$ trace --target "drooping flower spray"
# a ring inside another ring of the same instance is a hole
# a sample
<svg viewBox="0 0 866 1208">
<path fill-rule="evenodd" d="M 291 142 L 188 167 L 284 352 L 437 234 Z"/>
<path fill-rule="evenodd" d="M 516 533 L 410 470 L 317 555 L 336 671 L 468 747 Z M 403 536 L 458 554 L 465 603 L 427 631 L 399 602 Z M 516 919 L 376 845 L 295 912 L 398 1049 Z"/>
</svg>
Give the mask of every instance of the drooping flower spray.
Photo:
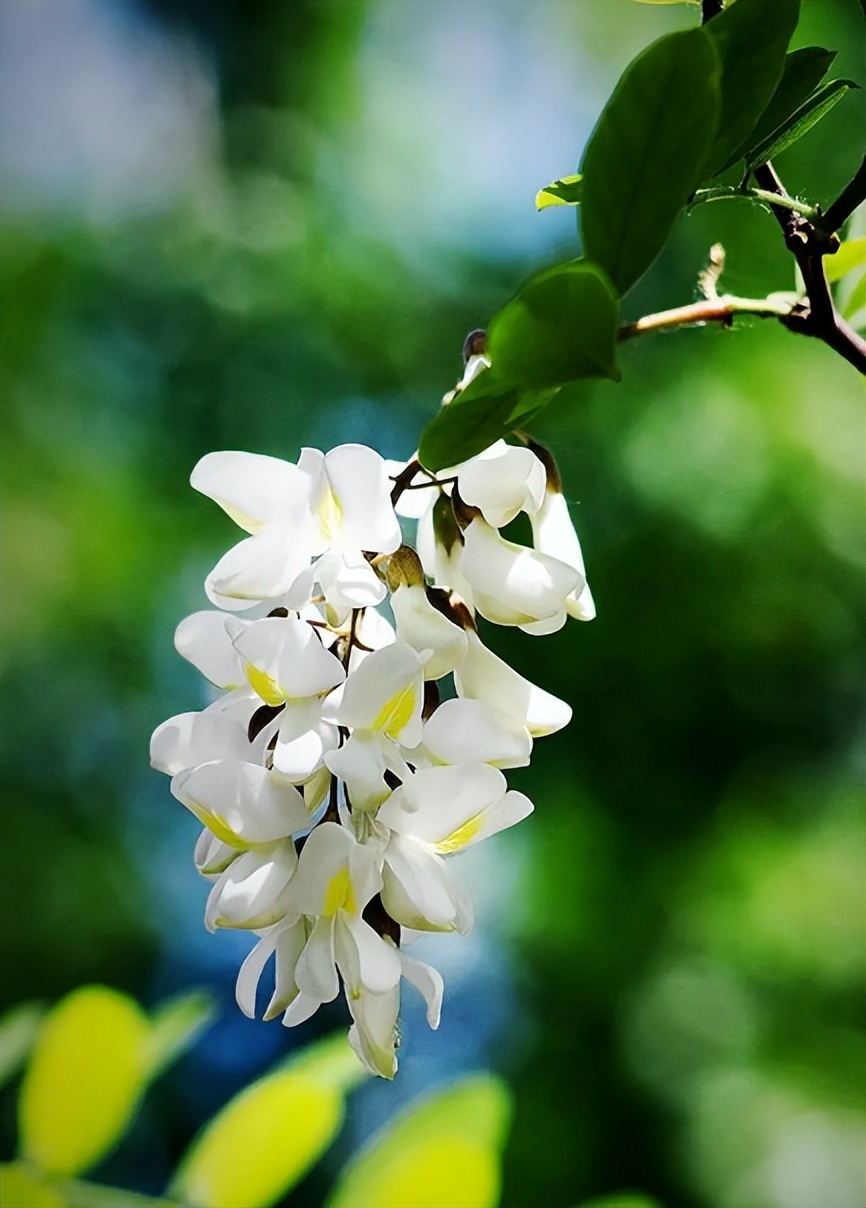
<svg viewBox="0 0 866 1208">
<path fill-rule="evenodd" d="M 249 930 L 258 939 L 238 972 L 237 1001 L 253 1017 L 258 982 L 274 956 L 274 988 L 264 1016 L 293 1027 L 343 991 L 351 1014 L 350 1043 L 370 1071 L 390 1079 L 397 1070 L 396 1040 L 402 978 L 424 995 L 430 1027 L 438 1027 L 444 987 L 439 972 L 404 951 L 413 932 L 467 932 L 473 924 L 472 900 L 453 872 L 452 855 L 523 820 L 534 808 L 528 797 L 508 788 L 504 771 L 529 764 L 534 739 L 555 732 L 570 721 L 570 706 L 523 678 L 482 643 L 475 617 L 540 635 L 559 630 L 569 615 L 588 620 L 595 614 L 580 551 L 552 457 L 541 446 L 497 443 L 474 458 L 434 475 L 414 460 L 391 467 L 372 449 L 355 444 L 302 452 L 297 464 L 242 451 L 208 453 L 192 471 L 192 486 L 217 502 L 248 535 L 223 556 L 204 582 L 213 609 L 192 614 L 178 626 L 174 645 L 224 694 L 206 709 L 170 718 L 151 737 L 151 762 L 171 777 L 171 792 L 204 826 L 195 850 L 195 866 L 213 883 L 205 911 L 206 926 Z M 522 511 L 530 517 L 534 547 L 508 542 L 499 532 Z M 488 367 L 476 337 L 458 391 Z M 415 548 L 403 541 L 400 516 L 418 521 Z"/>
</svg>

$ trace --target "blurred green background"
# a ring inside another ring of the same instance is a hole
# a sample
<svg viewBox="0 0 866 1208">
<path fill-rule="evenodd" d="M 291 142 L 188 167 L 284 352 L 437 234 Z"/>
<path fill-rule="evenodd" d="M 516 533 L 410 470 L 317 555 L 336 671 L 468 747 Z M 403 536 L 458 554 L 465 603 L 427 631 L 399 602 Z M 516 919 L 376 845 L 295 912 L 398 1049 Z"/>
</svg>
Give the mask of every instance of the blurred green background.
<svg viewBox="0 0 866 1208">
<path fill-rule="evenodd" d="M 695 10 L 596 0 L 9 0 L 0 5 L 0 170 L 2 174 L 2 624 L 4 835 L 1 851 L 3 1005 L 57 997 L 83 981 L 107 981 L 151 1006 L 178 989 L 209 985 L 223 1008 L 217 1025 L 149 1097 L 133 1133 L 97 1176 L 155 1194 L 199 1123 L 278 1055 L 348 1021 L 336 1004 L 297 1032 L 245 1020 L 232 1004 L 234 974 L 250 940 L 202 928 L 206 885 L 190 859 L 198 827 L 147 763 L 148 734 L 165 717 L 207 702 L 200 679 L 172 650 L 173 626 L 204 603 L 202 577 L 235 536 L 229 520 L 187 486 L 190 468 L 208 449 L 239 448 L 295 459 L 300 448 L 360 440 L 403 458 L 459 372 L 459 346 L 535 268 L 576 254 L 573 211 L 534 212 L 535 190 L 575 168 L 595 118 L 626 62 L 655 36 L 695 21 Z M 316 1203 L 348 1152 L 416 1092 L 469 1069 L 494 1068 L 513 1086 L 518 1114 L 506 1158 L 504 1205 L 555 1208 L 632 1186 L 676 1208 L 862 1208 L 863 1074 L 863 390 L 858 374 L 823 346 L 758 321 L 744 328 L 649 337 L 622 348 L 623 381 L 566 389 L 537 431 L 556 451 L 585 551 L 599 619 L 542 640 L 488 627 L 484 636 L 505 658 L 575 707 L 570 729 L 537 745 L 533 768 L 509 777 L 537 803 L 534 818 L 461 860 L 480 920 L 471 937 L 425 939 L 416 949 L 446 975 L 444 1024 L 432 1035 L 407 994 L 399 1077 L 361 1089 L 340 1145 L 286 1204 Z M 667 251 L 627 302 L 627 318 L 694 299 L 696 275 L 715 239 L 727 247 L 726 288 L 743 296 L 792 287 L 792 266 L 770 215 L 728 202 L 682 218 Z M 836 195 L 862 157 L 862 94 L 854 95 L 776 165 L 790 190 L 825 203 Z M 863 82 L 862 21 L 856 0 L 807 0 L 795 42 L 840 49 L 833 73 Z M 0 1108 L 3 1159 L 15 1151 L 13 1095 Z"/>
</svg>

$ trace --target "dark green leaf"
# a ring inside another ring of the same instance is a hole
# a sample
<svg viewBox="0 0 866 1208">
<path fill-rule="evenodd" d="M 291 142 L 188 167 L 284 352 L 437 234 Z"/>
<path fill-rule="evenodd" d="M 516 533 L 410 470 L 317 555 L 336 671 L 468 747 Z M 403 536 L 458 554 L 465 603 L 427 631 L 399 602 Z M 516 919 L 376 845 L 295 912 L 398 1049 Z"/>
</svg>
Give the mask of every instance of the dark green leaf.
<svg viewBox="0 0 866 1208">
<path fill-rule="evenodd" d="M 721 111 L 715 138 L 706 160 L 707 175 L 714 175 L 750 134 L 772 98 L 782 75 L 787 47 L 798 21 L 800 0 L 739 0 L 706 25 L 703 30 L 715 46 L 721 63 Z"/>
<path fill-rule="evenodd" d="M 702 29 L 669 34 L 649 47 L 629 66 L 603 110 L 584 153 L 582 168 L 584 179 L 580 219 L 586 256 L 602 266 L 621 295 L 642 275 L 663 247 L 677 214 L 699 182 L 704 150 L 716 127 L 718 111 L 718 63 L 714 47 Z"/>
<path fill-rule="evenodd" d="M 619 305 L 605 274 L 594 264 L 579 259 L 535 274 L 491 321 L 488 330 L 488 350 L 493 367 L 479 374 L 461 394 L 438 414 L 422 434 L 418 453 L 424 467 L 434 471 L 470 458 L 515 428 L 519 422 L 545 405 L 560 386 L 569 381 L 591 377 L 618 377 L 615 360 Z"/>
<path fill-rule="evenodd" d="M 780 154 L 798 141 L 829 113 L 842 98 L 848 90 L 859 86 L 851 80 L 841 79 L 828 82 L 819 89 L 772 135 L 750 151 L 746 159 L 747 166 L 751 169 Z"/>
<path fill-rule="evenodd" d="M 480 375 L 455 402 L 442 409 L 423 431 L 419 445 L 419 460 L 428 470 L 437 471 L 468 459 L 511 432 L 520 420 L 526 423 L 530 413 L 541 410 L 558 390 L 530 391 L 506 390 L 489 369 Z M 486 378 L 487 393 L 477 389 Z"/>
<path fill-rule="evenodd" d="M 836 52 L 817 47 L 807 47 L 787 53 L 781 79 L 770 101 L 753 130 L 730 157 L 721 170 L 725 170 L 744 157 L 749 150 L 774 133 L 810 95 L 824 77 L 836 56 Z"/>
<path fill-rule="evenodd" d="M 488 351 L 497 376 L 502 381 L 520 388 L 539 388 L 559 386 L 568 381 L 595 376 L 618 378 L 615 355 L 618 320 L 618 302 L 610 282 L 596 264 L 583 260 L 575 260 L 535 274 L 523 285 L 517 295 L 491 320 L 488 330 Z"/>
<path fill-rule="evenodd" d="M 561 178 L 553 182 L 538 192 L 535 199 L 536 208 L 540 211 L 553 206 L 579 204 L 582 194 L 582 176 L 578 174 Z"/>
</svg>

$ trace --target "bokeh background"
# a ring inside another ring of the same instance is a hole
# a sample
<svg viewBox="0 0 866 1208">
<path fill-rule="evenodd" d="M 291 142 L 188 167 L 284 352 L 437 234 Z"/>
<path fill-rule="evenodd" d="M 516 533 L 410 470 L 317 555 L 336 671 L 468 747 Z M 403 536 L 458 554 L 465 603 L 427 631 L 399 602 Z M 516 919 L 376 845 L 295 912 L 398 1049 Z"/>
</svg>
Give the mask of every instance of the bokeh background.
<svg viewBox="0 0 866 1208">
<path fill-rule="evenodd" d="M 202 577 L 235 535 L 223 513 L 188 488 L 189 470 L 206 450 L 236 447 L 295 459 L 300 448 L 356 439 L 403 458 L 459 371 L 459 346 L 535 268 L 577 254 L 573 211 L 534 212 L 535 190 L 575 168 L 592 124 L 623 66 L 653 37 L 695 21 L 695 9 L 591 0 L 10 0 L 0 5 L 0 170 L 2 174 L 3 846 L 2 1005 L 55 998 L 87 980 L 117 985 L 151 1006 L 180 989 L 210 987 L 221 1014 L 196 1049 L 150 1093 L 132 1134 L 96 1177 L 157 1194 L 196 1127 L 236 1090 L 294 1046 L 347 1023 L 337 1005 L 297 1032 L 245 1020 L 232 1004 L 234 974 L 250 940 L 202 928 L 206 889 L 190 860 L 197 827 L 146 762 L 149 731 L 166 716 L 206 703 L 201 680 L 172 650 L 175 623 L 204 604 Z M 502 1202 L 510 1208 L 557 1208 L 632 1186 L 676 1208 L 862 1208 L 863 1049 L 859 1027 L 863 964 L 863 390 L 856 372 L 822 346 L 757 321 L 744 328 L 653 336 L 622 348 L 623 382 L 567 388 L 537 431 L 556 451 L 583 542 L 599 618 L 542 640 L 488 627 L 485 638 L 519 669 L 574 704 L 572 727 L 537 744 L 533 768 L 509 777 L 537 803 L 534 818 L 461 860 L 480 918 L 472 936 L 422 941 L 448 981 L 443 1026 L 433 1035 L 407 993 L 399 1078 L 359 1090 L 339 1145 L 286 1203 L 318 1203 L 346 1155 L 413 1095 L 465 1070 L 492 1068 L 507 1078 L 517 1101 Z M 791 264 L 769 214 L 726 202 L 682 218 L 664 255 L 627 303 L 627 317 L 690 301 L 711 242 L 727 247 L 726 288 L 743 295 L 793 287 Z M 788 188 L 825 203 L 836 195 L 862 157 L 862 100 L 849 96 L 813 135 L 777 162 Z M 861 13 L 855 0 L 807 0 L 795 43 L 839 48 L 834 74 L 864 82 Z M 15 1151 L 14 1086 L 0 1108 L 3 1159 Z"/>
</svg>

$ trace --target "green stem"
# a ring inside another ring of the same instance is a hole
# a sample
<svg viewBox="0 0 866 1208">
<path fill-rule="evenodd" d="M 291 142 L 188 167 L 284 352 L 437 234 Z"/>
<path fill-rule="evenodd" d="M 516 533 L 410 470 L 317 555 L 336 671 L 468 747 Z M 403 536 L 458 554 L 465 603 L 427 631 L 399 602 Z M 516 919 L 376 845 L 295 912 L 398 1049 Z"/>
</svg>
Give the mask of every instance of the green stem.
<svg viewBox="0 0 866 1208">
<path fill-rule="evenodd" d="M 786 209 L 810 219 L 816 219 L 819 213 L 815 206 L 787 196 L 782 197 L 760 188 L 741 188 L 733 186 L 720 186 L 697 191 L 692 201 L 692 205 L 717 201 L 743 199 L 755 201 L 767 206 L 773 206 Z"/>
</svg>

